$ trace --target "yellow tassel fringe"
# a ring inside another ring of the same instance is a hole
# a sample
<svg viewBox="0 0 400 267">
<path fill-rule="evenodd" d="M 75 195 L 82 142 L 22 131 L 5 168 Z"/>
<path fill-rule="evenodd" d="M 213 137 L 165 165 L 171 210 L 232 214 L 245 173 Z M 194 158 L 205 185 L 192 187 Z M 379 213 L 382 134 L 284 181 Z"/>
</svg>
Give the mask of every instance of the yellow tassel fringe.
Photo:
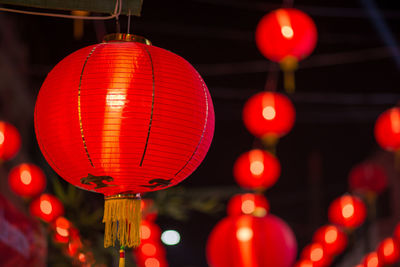
<svg viewBox="0 0 400 267">
<path fill-rule="evenodd" d="M 120 246 L 129 247 L 138 247 L 140 243 L 140 237 L 139 230 L 141 218 L 141 212 L 140 197 L 129 197 L 126 195 L 119 195 L 106 198 L 105 203 L 103 222 L 105 224 L 104 247 L 106 248 L 111 246 L 115 246 L 116 240 L 118 240 Z"/>
</svg>

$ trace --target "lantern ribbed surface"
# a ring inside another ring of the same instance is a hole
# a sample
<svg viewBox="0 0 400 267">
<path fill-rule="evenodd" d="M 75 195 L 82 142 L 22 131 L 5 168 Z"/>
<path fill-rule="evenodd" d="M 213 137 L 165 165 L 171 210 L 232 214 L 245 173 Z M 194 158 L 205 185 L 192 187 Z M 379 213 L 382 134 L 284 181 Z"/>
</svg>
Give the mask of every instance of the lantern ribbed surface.
<svg viewBox="0 0 400 267">
<path fill-rule="evenodd" d="M 39 145 L 46 159 L 58 174 L 69 182 L 81 188 L 102 193 L 106 195 L 129 192 L 135 193 L 159 190 L 179 183 L 194 171 L 204 158 L 209 148 L 214 130 L 214 112 L 211 98 L 205 83 L 195 69 L 184 59 L 166 50 L 157 47 L 136 42 L 109 42 L 90 46 L 79 50 L 64 59 L 51 71 L 40 90 L 35 109 L 35 127 Z"/>
</svg>

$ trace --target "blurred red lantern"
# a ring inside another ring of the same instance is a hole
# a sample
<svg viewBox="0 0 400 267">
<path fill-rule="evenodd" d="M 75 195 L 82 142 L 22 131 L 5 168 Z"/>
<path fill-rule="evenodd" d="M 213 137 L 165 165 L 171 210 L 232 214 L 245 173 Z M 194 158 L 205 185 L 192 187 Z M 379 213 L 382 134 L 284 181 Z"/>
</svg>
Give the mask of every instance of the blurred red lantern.
<svg viewBox="0 0 400 267">
<path fill-rule="evenodd" d="M 327 226 L 320 227 L 315 233 L 312 241 L 322 244 L 326 252 L 329 256 L 334 256 L 339 254 L 343 252 L 347 245 L 348 241 L 346 234 L 339 228 L 337 226 L 331 225 L 325 225 Z"/>
<path fill-rule="evenodd" d="M 195 69 L 184 59 L 166 50 L 151 45 L 149 41 L 141 37 L 123 34 L 116 34 L 106 37 L 105 42 L 78 50 L 61 61 L 48 75 L 39 93 L 35 109 L 35 128 L 39 145 L 47 161 L 60 176 L 76 186 L 87 190 L 101 193 L 106 196 L 104 221 L 105 225 L 105 247 L 114 245 L 117 237 L 121 246 L 130 247 L 139 245 L 139 230 L 140 196 L 135 193 L 160 190 L 177 184 L 193 172 L 203 160 L 211 143 L 214 130 L 214 112 L 211 98 L 205 83 Z"/>
<path fill-rule="evenodd" d="M 382 265 L 391 265 L 397 263 L 400 259 L 400 246 L 397 241 L 392 238 L 385 238 L 379 245 L 377 251 L 379 261 L 380 263 L 381 261 Z"/>
<path fill-rule="evenodd" d="M 157 209 L 154 203 L 154 200 L 150 199 L 142 199 L 141 203 L 142 217 L 144 220 L 151 221 L 155 221 L 157 217 Z"/>
<path fill-rule="evenodd" d="M 12 191 L 16 194 L 23 197 L 33 197 L 38 195 L 44 191 L 46 184 L 46 179 L 44 174 L 42 170 L 37 166 L 33 164 L 28 164 L 24 163 L 17 166 L 12 169 L 9 174 L 8 179 L 9 185 Z"/>
<path fill-rule="evenodd" d="M 274 143 L 279 138 L 287 134 L 293 127 L 295 120 L 295 109 L 289 98 L 282 94 L 273 92 L 260 92 L 249 99 L 246 103 L 243 109 L 243 120 L 246 127 L 249 131 L 252 134 L 268 143 Z"/>
<path fill-rule="evenodd" d="M 381 194 L 387 187 L 387 176 L 385 170 L 379 165 L 371 162 L 369 163 L 363 163 L 356 166 L 350 171 L 349 178 L 349 183 L 351 191 L 358 191 L 366 193 Z"/>
<path fill-rule="evenodd" d="M 167 261 L 165 260 L 166 254 L 165 249 L 161 243 L 152 241 L 153 242 L 142 242 L 139 247 L 133 250 L 133 254 L 139 266 L 146 266 L 145 263 L 147 259 L 152 258 L 158 259 L 163 261 Z"/>
<path fill-rule="evenodd" d="M 291 8 L 282 8 L 271 12 L 264 16 L 260 21 L 256 30 L 256 44 L 261 53 L 269 60 L 281 63 L 282 69 L 285 71 L 291 72 L 297 68 L 297 62 L 303 59 L 312 53 L 316 45 L 317 39 L 317 29 L 312 19 L 306 14 L 299 10 Z M 290 88 L 288 86 L 291 82 L 294 90 L 294 81 L 290 81 L 285 87 Z"/>
<path fill-rule="evenodd" d="M 398 223 L 395 228 L 394 231 L 393 236 L 396 241 L 400 244 L 400 223 Z"/>
<path fill-rule="evenodd" d="M 360 226 L 365 220 L 366 216 L 366 208 L 364 203 L 357 197 L 349 195 L 345 195 L 336 199 L 330 204 L 328 212 L 329 219 L 331 223 L 341 226 L 346 227 L 352 228 Z"/>
<path fill-rule="evenodd" d="M 363 266 L 366 267 L 379 267 L 383 266 L 382 264 L 379 260 L 378 256 L 376 252 L 372 252 L 368 254 L 364 257 L 364 258 L 362 262 Z"/>
<path fill-rule="evenodd" d="M 161 233 L 161 229 L 154 223 L 150 221 L 143 220 L 141 221 L 140 230 L 140 237 L 143 242 L 158 241 L 160 240 Z"/>
<path fill-rule="evenodd" d="M 48 194 L 42 194 L 41 196 L 33 200 L 30 205 L 30 211 L 31 215 L 32 215 L 39 218 L 48 223 L 53 221 L 64 214 L 64 208 L 62 203 L 55 196 Z"/>
<path fill-rule="evenodd" d="M 374 131 L 376 140 L 379 145 L 384 149 L 390 151 L 396 151 L 400 149 L 400 108 L 396 107 L 385 111 L 378 118 L 376 122 Z"/>
<path fill-rule="evenodd" d="M 69 239 L 70 241 L 70 236 L 71 226 L 72 228 L 71 222 L 64 217 L 60 216 L 52 223 L 52 225 L 54 232 L 54 240 L 59 243 L 68 243 Z"/>
<path fill-rule="evenodd" d="M 233 174 L 236 181 L 241 187 L 251 189 L 266 189 L 274 185 L 279 178 L 281 169 L 279 161 L 270 153 L 259 149 L 255 149 L 241 155 L 234 164 L 233 170 Z"/>
<path fill-rule="evenodd" d="M 296 267 L 314 267 L 314 263 L 312 261 L 304 259 L 300 260 L 293 266 Z"/>
<path fill-rule="evenodd" d="M 21 139 L 20 135 L 18 131 L 14 126 L 9 123 L 2 121 L 0 121 L 0 160 L 4 161 L 12 158 L 16 155 L 20 148 L 21 144 Z"/>
<path fill-rule="evenodd" d="M 332 260 L 331 256 L 329 255 L 328 254 L 323 245 L 319 243 L 312 243 L 304 248 L 301 254 L 301 258 L 304 259 L 309 260 L 313 263 L 312 267 L 322 267 L 329 266 Z"/>
<path fill-rule="evenodd" d="M 268 200 L 264 196 L 260 194 L 255 194 L 247 193 L 245 194 L 238 194 L 232 197 L 228 203 L 227 210 L 228 216 L 252 215 L 258 217 L 262 217 L 269 213 L 270 207 Z"/>
<path fill-rule="evenodd" d="M 297 251 L 297 244 L 293 233 L 287 224 L 280 219 L 272 215 L 268 215 L 264 217 L 257 217 L 247 215 L 227 217 L 217 224 L 210 235 L 208 240 L 206 249 L 209 266 L 218 267 L 268 266 L 288 267 L 293 265 Z"/>
</svg>

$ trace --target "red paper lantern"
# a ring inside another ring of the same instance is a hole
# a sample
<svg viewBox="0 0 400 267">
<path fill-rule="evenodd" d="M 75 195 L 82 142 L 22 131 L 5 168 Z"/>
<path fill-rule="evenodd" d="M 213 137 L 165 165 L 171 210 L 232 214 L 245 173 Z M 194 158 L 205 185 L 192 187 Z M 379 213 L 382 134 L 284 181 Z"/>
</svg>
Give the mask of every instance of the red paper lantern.
<svg viewBox="0 0 400 267">
<path fill-rule="evenodd" d="M 311 261 L 313 264 L 312 266 L 318 267 L 322 267 L 329 266 L 332 260 L 331 256 L 329 255 L 328 254 L 323 245 L 319 243 L 314 243 L 309 245 L 304 248 L 301 254 L 301 258 L 304 259 Z"/>
<path fill-rule="evenodd" d="M 31 215 L 32 215 L 39 218 L 48 223 L 53 221 L 64 214 L 64 208 L 62 203 L 55 196 L 48 194 L 42 194 L 41 196 L 33 200 L 30 205 L 30 211 Z"/>
<path fill-rule="evenodd" d="M 121 244 L 126 247 L 139 246 L 139 222 L 140 204 L 136 193 L 160 190 L 177 184 L 193 172 L 204 158 L 211 143 L 214 129 L 214 113 L 211 98 L 205 83 L 195 69 L 184 59 L 166 50 L 153 46 L 145 39 L 137 36 L 122 34 L 116 34 L 106 38 L 106 42 L 81 49 L 62 60 L 48 75 L 39 93 L 35 109 L 35 128 L 39 145 L 47 161 L 60 176 L 74 185 L 87 190 L 101 193 L 106 196 L 105 211 L 105 247 L 113 245 L 117 236 Z M 124 227 L 112 227 L 119 222 Z M 116 229 L 119 233 L 113 233 Z"/>
<path fill-rule="evenodd" d="M 8 160 L 12 158 L 16 155 L 20 148 L 21 144 L 21 139 L 20 135 L 18 131 L 14 126 L 9 123 L 2 121 L 0 121 L 0 160 L 4 160 L 2 161 Z"/>
<path fill-rule="evenodd" d="M 252 134 L 269 142 L 273 142 L 277 139 L 287 134 L 293 127 L 295 119 L 295 109 L 289 98 L 282 94 L 274 92 L 260 92 L 249 99 L 246 103 L 243 109 L 243 120 L 246 127 Z"/>
<path fill-rule="evenodd" d="M 42 170 L 37 166 L 33 164 L 28 164 L 24 163 L 17 166 L 12 169 L 9 174 L 8 179 L 9 185 L 12 191 L 16 194 L 23 197 L 33 197 L 38 195 L 43 192 L 46 186 L 46 179 L 44 174 Z"/>
<path fill-rule="evenodd" d="M 257 194 L 245 193 L 247 194 L 238 194 L 232 197 L 227 206 L 227 212 L 229 216 L 251 215 L 259 217 L 262 217 L 269 213 L 270 207 L 268 200 L 262 195 Z"/>
<path fill-rule="evenodd" d="M 146 242 L 155 241 L 159 241 L 160 239 L 161 233 L 161 229 L 154 223 L 150 221 L 144 220 L 141 221 L 140 230 L 140 237 L 142 241 Z"/>
<path fill-rule="evenodd" d="M 385 238 L 379 245 L 377 251 L 379 261 L 384 265 L 391 265 L 397 263 L 400 259 L 400 246 L 397 241 L 392 238 Z"/>
<path fill-rule="evenodd" d="M 295 267 L 314 267 L 314 263 L 312 261 L 303 259 L 301 260 L 299 260 L 295 265 Z"/>
<path fill-rule="evenodd" d="M 349 181 L 350 189 L 354 191 L 358 191 L 366 193 L 381 194 L 387 187 L 387 176 L 385 170 L 379 165 L 371 162 L 369 163 L 363 163 L 356 166 L 352 169 L 349 175 Z"/>
<path fill-rule="evenodd" d="M 62 217 L 58 217 L 52 224 L 53 229 L 54 231 L 54 235 L 53 237 L 56 242 L 61 243 L 67 243 L 69 242 L 71 233 L 70 233 L 72 225 L 71 226 L 71 222 L 64 217 L 60 216 Z"/>
<path fill-rule="evenodd" d="M 233 170 L 233 174 L 236 181 L 241 187 L 251 189 L 266 189 L 270 187 L 275 184 L 279 177 L 281 169 L 279 161 L 270 153 L 259 149 L 255 149 L 241 155 L 234 164 Z"/>
<path fill-rule="evenodd" d="M 379 145 L 384 149 L 390 151 L 396 151 L 400 149 L 400 108 L 396 107 L 385 111 L 378 118 L 376 122 L 374 131 L 376 140 Z"/>
<path fill-rule="evenodd" d="M 261 53 L 268 59 L 276 62 L 280 62 L 288 57 L 292 57 L 297 60 L 301 60 L 308 56 L 315 49 L 317 38 L 317 32 L 316 27 L 312 19 L 305 13 L 299 10 L 291 8 L 282 8 L 273 11 L 263 17 L 258 24 L 256 31 L 256 44 Z"/>
<path fill-rule="evenodd" d="M 161 243 L 160 242 L 156 242 L 152 241 L 154 242 L 142 242 L 139 247 L 134 250 L 133 249 L 133 254 L 135 257 L 136 261 L 139 266 L 143 266 L 146 267 L 146 263 L 147 259 L 152 258 L 154 258 L 158 260 L 166 263 L 166 253 L 165 249 Z"/>
<path fill-rule="evenodd" d="M 320 227 L 315 233 L 313 239 L 313 241 L 317 243 L 322 244 L 326 252 L 329 256 L 334 256 L 339 254 L 343 252 L 347 245 L 348 241 L 346 234 L 340 229 L 337 227 L 333 225 L 325 225 L 327 226 Z"/>
<path fill-rule="evenodd" d="M 368 254 L 364 257 L 364 258 L 362 262 L 363 266 L 366 267 L 379 267 L 383 266 L 382 264 L 379 260 L 378 256 L 376 252 L 372 252 Z"/>
<path fill-rule="evenodd" d="M 213 230 L 208 240 L 206 249 L 208 265 L 215 267 L 271 266 L 288 267 L 293 265 L 297 251 L 296 241 L 293 233 L 287 224 L 280 219 L 272 215 L 268 215 L 264 217 L 257 217 L 246 215 L 240 216 L 228 217 L 219 222 Z"/>
<path fill-rule="evenodd" d="M 336 199 L 330 204 L 328 212 L 330 222 L 340 226 L 352 228 L 360 226 L 365 220 L 366 216 L 366 208 L 364 203 L 357 197 L 349 195 L 345 195 Z"/>
</svg>

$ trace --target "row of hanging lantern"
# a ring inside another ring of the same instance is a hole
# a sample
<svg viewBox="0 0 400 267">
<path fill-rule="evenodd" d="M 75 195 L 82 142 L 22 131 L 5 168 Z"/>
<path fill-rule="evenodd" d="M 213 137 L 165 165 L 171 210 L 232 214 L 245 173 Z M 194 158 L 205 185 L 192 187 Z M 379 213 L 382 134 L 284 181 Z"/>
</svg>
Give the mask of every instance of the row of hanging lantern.
<svg viewBox="0 0 400 267">
<path fill-rule="evenodd" d="M 378 267 L 393 266 L 400 262 L 400 222 L 395 228 L 392 237 L 388 237 L 382 240 L 378 245 L 375 251 L 368 253 L 361 261 L 356 267 Z"/>
<path fill-rule="evenodd" d="M 348 177 L 349 189 L 355 194 L 360 195 L 362 199 L 356 196 L 357 195 L 346 194 L 332 201 L 328 210 L 328 216 L 330 224 L 321 227 L 315 232 L 312 243 L 304 248 L 301 254 L 301 258 L 295 267 L 326 267 L 331 265 L 335 258 L 340 254 L 345 251 L 348 243 L 348 237 L 354 230 L 362 225 L 366 219 L 368 210 L 371 220 L 375 215 L 375 203 L 377 196 L 383 192 L 387 186 L 387 177 L 384 169 L 380 165 L 370 162 L 365 162 L 355 166 L 350 172 Z M 368 205 L 364 205 L 363 198 Z"/>
</svg>

